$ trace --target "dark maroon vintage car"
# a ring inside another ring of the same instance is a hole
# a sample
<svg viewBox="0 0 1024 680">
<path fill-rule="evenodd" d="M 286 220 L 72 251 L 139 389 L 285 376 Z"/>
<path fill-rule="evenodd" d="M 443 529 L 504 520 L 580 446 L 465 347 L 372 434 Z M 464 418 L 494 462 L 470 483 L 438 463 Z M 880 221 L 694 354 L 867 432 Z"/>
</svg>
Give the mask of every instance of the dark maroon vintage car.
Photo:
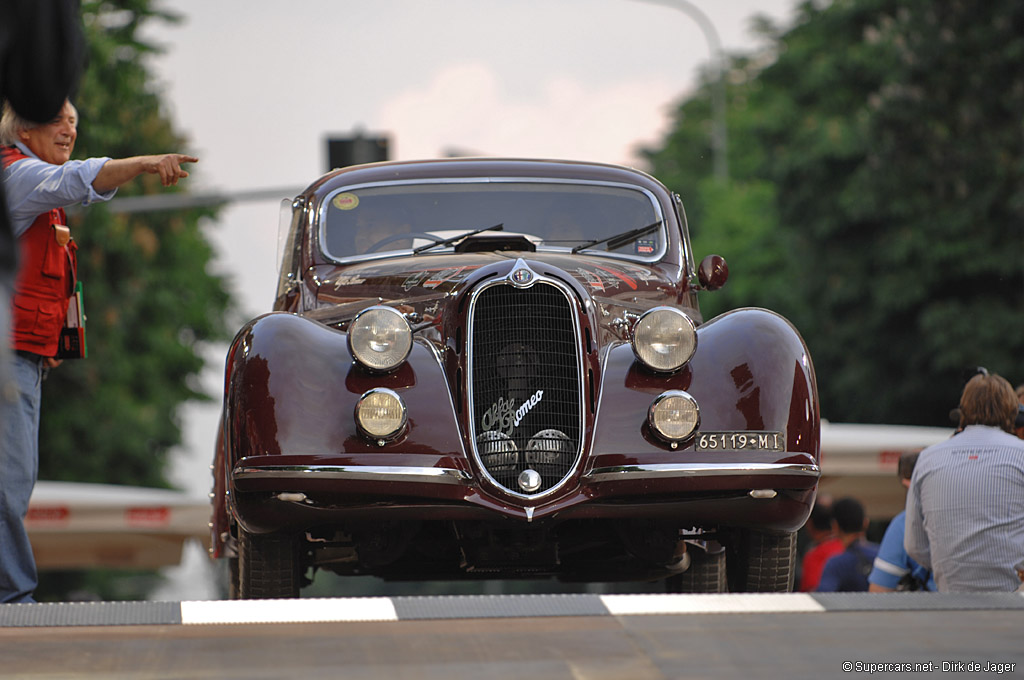
<svg viewBox="0 0 1024 680">
<path fill-rule="evenodd" d="M 396 580 L 553 577 L 567 581 L 662 581 L 669 591 L 785 591 L 793 583 L 795 533 L 808 517 L 819 479 L 819 414 L 813 364 L 799 333 L 783 318 L 765 309 L 738 309 L 706 321 L 698 308 L 698 293 L 723 286 L 728 272 L 724 259 L 711 254 L 695 265 L 680 199 L 655 179 L 634 169 L 590 163 L 488 159 L 455 159 L 356 166 L 327 173 L 294 199 L 274 310 L 242 327 L 227 353 L 224 412 L 214 465 L 213 554 L 231 560 L 236 597 L 295 597 L 317 569 Z"/>
</svg>

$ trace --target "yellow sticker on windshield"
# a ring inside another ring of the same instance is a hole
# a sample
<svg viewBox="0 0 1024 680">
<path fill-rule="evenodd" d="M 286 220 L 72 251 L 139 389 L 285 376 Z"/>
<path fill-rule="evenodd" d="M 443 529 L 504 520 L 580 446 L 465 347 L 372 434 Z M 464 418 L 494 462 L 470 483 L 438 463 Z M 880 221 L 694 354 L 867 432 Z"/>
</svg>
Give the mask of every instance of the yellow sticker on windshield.
<svg viewBox="0 0 1024 680">
<path fill-rule="evenodd" d="M 357 207 L 359 203 L 359 199 L 354 193 L 341 193 L 334 198 L 332 202 L 335 207 L 340 210 L 351 210 Z"/>
</svg>

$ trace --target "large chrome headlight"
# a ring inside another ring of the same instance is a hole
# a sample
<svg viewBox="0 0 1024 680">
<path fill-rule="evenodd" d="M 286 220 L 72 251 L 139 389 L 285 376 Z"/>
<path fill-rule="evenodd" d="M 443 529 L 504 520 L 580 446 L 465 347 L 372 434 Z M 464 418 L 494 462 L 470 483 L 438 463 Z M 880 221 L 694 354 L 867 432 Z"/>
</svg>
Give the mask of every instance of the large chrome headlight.
<svg viewBox="0 0 1024 680">
<path fill-rule="evenodd" d="M 634 325 L 631 339 L 634 353 L 638 360 L 652 370 L 659 372 L 673 372 L 683 367 L 692 357 L 696 349 L 697 341 L 696 327 L 691 319 L 680 310 L 669 307 L 656 307 L 642 314 Z"/>
<path fill-rule="evenodd" d="M 406 359 L 411 349 L 412 341 L 412 332 L 407 321 L 403 315 L 393 308 L 385 306 L 374 306 L 361 311 L 355 318 L 349 327 L 348 342 L 351 353 L 360 364 L 373 371 L 387 372 L 401 365 Z"/>
<path fill-rule="evenodd" d="M 392 390 L 385 388 L 374 388 L 363 394 L 357 403 L 355 410 L 355 417 L 358 428 L 365 434 L 374 439 L 388 440 L 397 436 L 404 430 L 407 420 L 407 410 L 400 396 Z"/>
<path fill-rule="evenodd" d="M 663 393 L 656 398 L 649 408 L 648 415 L 648 422 L 653 431 L 664 440 L 671 442 L 678 442 L 686 439 L 696 430 L 700 422 L 700 413 L 696 400 L 686 392 L 678 390 L 671 390 Z"/>
</svg>

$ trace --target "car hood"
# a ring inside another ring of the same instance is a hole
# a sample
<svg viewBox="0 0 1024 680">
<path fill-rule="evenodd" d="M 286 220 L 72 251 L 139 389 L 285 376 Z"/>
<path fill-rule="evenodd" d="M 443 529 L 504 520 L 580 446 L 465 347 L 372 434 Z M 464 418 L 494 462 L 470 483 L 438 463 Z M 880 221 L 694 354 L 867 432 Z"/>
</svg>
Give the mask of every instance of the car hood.
<svg viewBox="0 0 1024 680">
<path fill-rule="evenodd" d="M 318 316 L 329 315 L 331 306 L 360 307 L 369 301 L 413 305 L 448 296 L 476 271 L 482 267 L 519 258 L 552 266 L 574 278 L 595 298 L 629 299 L 649 297 L 653 294 L 662 298 L 676 290 L 665 264 L 654 265 L 566 253 L 482 253 L 427 255 L 377 260 L 343 266 L 322 265 L 316 270 Z"/>
</svg>

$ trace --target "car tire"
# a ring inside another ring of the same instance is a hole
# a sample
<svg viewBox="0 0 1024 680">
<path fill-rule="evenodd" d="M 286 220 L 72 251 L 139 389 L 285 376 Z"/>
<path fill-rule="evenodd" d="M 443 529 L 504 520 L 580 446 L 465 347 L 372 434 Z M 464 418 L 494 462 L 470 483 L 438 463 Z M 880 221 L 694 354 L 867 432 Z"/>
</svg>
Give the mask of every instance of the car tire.
<svg viewBox="0 0 1024 680">
<path fill-rule="evenodd" d="M 699 548 L 695 548 L 688 551 L 691 557 L 691 562 L 689 567 L 685 572 L 666 578 L 666 593 L 719 593 L 727 591 L 726 553 L 720 549 L 713 553 L 709 553 Z"/>
<path fill-rule="evenodd" d="M 282 534 L 252 534 L 239 527 L 238 553 L 238 572 L 239 576 L 238 591 L 240 599 L 273 599 L 298 597 L 301 584 L 301 575 L 299 554 L 294 536 Z"/>
<path fill-rule="evenodd" d="M 229 580 L 228 587 L 228 597 L 232 600 L 236 600 L 241 598 L 239 580 L 240 580 L 239 569 L 239 560 L 238 556 L 228 557 L 228 576 Z"/>
<path fill-rule="evenodd" d="M 788 532 L 776 534 L 750 530 L 736 532 L 728 550 L 727 567 L 730 592 L 792 592 L 795 577 L 796 557 L 796 532 Z"/>
</svg>

